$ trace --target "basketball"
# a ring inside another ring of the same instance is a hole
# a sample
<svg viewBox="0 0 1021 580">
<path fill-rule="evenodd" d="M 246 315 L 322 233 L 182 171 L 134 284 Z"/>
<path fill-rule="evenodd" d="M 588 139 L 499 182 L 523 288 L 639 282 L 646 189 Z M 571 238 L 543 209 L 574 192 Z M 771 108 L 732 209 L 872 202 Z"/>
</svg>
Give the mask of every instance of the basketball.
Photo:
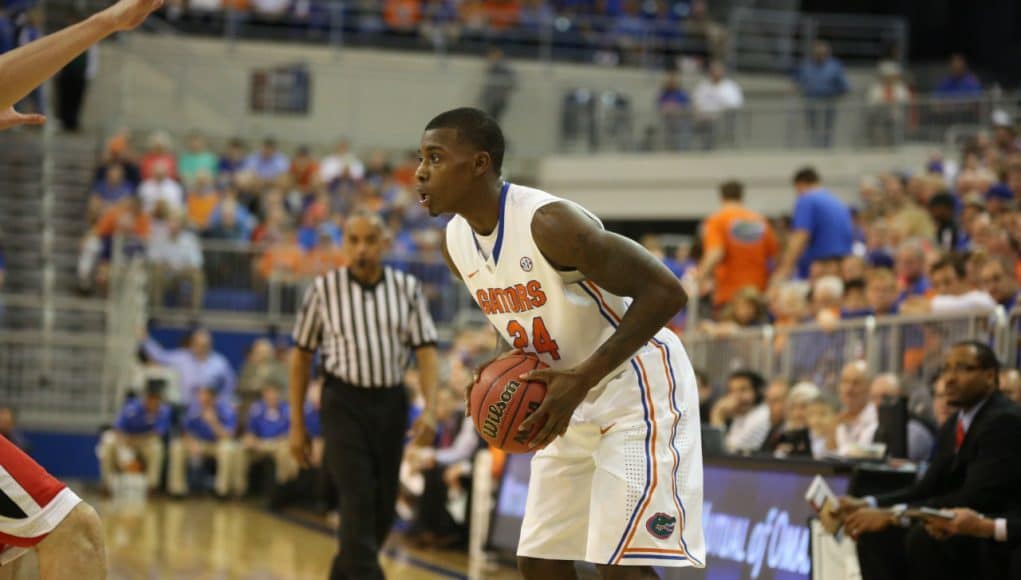
<svg viewBox="0 0 1021 580">
<path fill-rule="evenodd" d="M 534 369 L 547 367 L 534 354 L 511 355 L 495 361 L 485 368 L 472 388 L 470 404 L 471 416 L 476 429 L 488 443 L 508 453 L 525 453 L 531 451 L 527 444 L 543 425 L 544 421 L 535 424 L 529 433 L 518 434 L 518 429 L 522 422 L 539 407 L 546 394 L 546 385 L 539 382 L 522 382 L 517 377 Z"/>
</svg>

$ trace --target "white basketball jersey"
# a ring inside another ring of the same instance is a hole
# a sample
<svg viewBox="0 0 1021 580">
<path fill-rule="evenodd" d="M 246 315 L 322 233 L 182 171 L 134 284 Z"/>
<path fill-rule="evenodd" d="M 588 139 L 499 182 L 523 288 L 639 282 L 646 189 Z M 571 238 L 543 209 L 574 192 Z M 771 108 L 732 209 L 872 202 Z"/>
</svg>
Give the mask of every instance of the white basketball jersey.
<svg viewBox="0 0 1021 580">
<path fill-rule="evenodd" d="M 531 225 L 535 211 L 549 203 L 567 201 L 536 189 L 505 183 L 501 191 L 500 214 L 494 246 L 488 257 L 484 255 L 476 235 L 463 217 L 457 215 L 448 223 L 446 235 L 448 252 L 474 299 L 509 345 L 536 354 L 547 364 L 555 368 L 569 368 L 587 359 L 614 331 L 627 307 L 625 300 L 603 289 L 576 271 L 566 272 L 557 270 L 543 256 L 533 240 Z"/>
</svg>

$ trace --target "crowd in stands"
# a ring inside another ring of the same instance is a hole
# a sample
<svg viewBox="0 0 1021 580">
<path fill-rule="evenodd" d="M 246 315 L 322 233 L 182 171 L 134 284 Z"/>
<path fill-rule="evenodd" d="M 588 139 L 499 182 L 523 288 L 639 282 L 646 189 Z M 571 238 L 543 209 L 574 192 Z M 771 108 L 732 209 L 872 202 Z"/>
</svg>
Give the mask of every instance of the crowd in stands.
<svg viewBox="0 0 1021 580">
<path fill-rule="evenodd" d="M 378 43 L 386 37 L 417 38 L 423 46 L 448 46 L 467 41 L 536 44 L 549 32 L 555 45 L 581 53 L 600 62 L 637 62 L 653 48 L 657 53 L 669 55 L 722 56 L 726 42 L 726 31 L 710 14 L 706 0 L 666 0 L 658 2 L 639 2 L 635 0 L 613 0 L 606 2 L 563 0 L 387 0 L 381 2 L 346 2 L 341 9 L 313 0 L 171 0 L 163 11 L 169 20 L 185 24 L 225 18 L 234 22 L 319 32 L 342 26 L 350 42 L 369 37 Z"/>
<path fill-rule="evenodd" d="M 147 257 L 151 304 L 158 306 L 168 302 L 201 309 L 210 276 L 219 285 L 261 289 L 270 281 L 298 282 L 345 264 L 341 246 L 344 216 L 361 208 L 381 213 L 394 236 L 390 259 L 416 258 L 441 264 L 438 249 L 441 221 L 430 218 L 411 196 L 417 160 L 412 152 L 395 159 L 378 150 L 361 159 L 343 139 L 333 151 L 317 157 L 304 145 L 286 153 L 269 137 L 253 150 L 240 139 L 230 140 L 219 154 L 211 149 L 201 134 L 191 134 L 179 150 L 165 133 L 153 133 L 141 155 L 134 152 L 127 132 L 110 138 L 96 173 L 89 204 L 90 229 L 83 243 L 78 269 L 80 287 L 85 293 L 107 286 L 113 252 Z"/>
<path fill-rule="evenodd" d="M 140 372 L 134 389 L 128 394 L 114 423 L 103 433 L 97 451 L 104 486 L 113 493 L 121 476 L 132 473 L 144 477 L 150 490 L 176 497 L 210 494 L 223 498 L 263 497 L 273 509 L 296 504 L 320 511 L 335 507 L 336 497 L 322 470 L 322 440 L 319 426 L 320 378 L 312 379 L 304 412 L 306 426 L 312 439 L 311 469 L 301 469 L 289 452 L 290 409 L 288 401 L 286 367 L 287 344 L 276 345 L 268 338 L 255 338 L 238 370 L 215 348 L 209 332 L 196 328 L 178 348 L 167 348 L 144 332 L 140 339 Z M 443 380 L 437 396 L 437 434 L 431 446 L 408 446 L 401 474 L 402 489 L 398 509 L 411 539 L 419 546 L 461 546 L 467 539 L 468 498 L 475 452 L 484 444 L 464 415 L 464 390 L 471 379 L 472 369 L 489 356 L 496 336 L 487 328 L 462 328 L 444 354 Z M 405 381 L 413 403 L 408 420 L 409 426 L 421 408 L 416 371 L 408 371 Z M 0 408 L 0 435 L 19 438 L 6 411 Z"/>
</svg>

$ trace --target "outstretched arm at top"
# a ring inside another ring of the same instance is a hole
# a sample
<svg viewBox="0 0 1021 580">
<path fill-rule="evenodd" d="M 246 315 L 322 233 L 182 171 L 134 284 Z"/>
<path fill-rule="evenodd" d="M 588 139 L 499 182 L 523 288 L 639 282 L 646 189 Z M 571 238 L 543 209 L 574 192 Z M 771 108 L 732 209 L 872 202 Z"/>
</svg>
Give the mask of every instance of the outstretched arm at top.
<svg viewBox="0 0 1021 580">
<path fill-rule="evenodd" d="M 11 106 L 21 99 L 91 46 L 112 33 L 136 27 L 154 10 L 163 4 L 163 0 L 122 0 L 83 21 L 30 43 L 0 56 L 0 129 L 23 123 L 11 122 Z"/>
<path fill-rule="evenodd" d="M 579 271 L 597 285 L 616 295 L 631 297 L 633 301 L 613 334 L 585 361 L 571 369 L 544 369 L 530 372 L 524 377 L 547 383 L 547 394 L 541 406 L 520 427 L 526 433 L 545 413 L 547 422 L 531 441 L 533 447 L 542 447 L 567 430 L 573 410 L 583 401 L 589 390 L 613 370 L 629 359 L 639 348 L 653 337 L 687 303 L 687 296 L 678 279 L 657 259 L 632 240 L 605 230 L 582 210 L 568 203 L 558 202 L 546 206 L 537 211 L 532 223 L 533 238 L 546 259 L 559 269 Z"/>
</svg>

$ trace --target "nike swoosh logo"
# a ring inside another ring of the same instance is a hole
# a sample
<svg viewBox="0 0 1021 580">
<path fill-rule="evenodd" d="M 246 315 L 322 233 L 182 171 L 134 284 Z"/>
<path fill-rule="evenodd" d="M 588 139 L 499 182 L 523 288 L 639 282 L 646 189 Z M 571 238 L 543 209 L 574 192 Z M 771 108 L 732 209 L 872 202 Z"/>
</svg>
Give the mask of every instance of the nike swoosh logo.
<svg viewBox="0 0 1021 580">
<path fill-rule="evenodd" d="M 603 436 L 604 435 L 611 429 L 615 426 L 615 423 L 611 423 L 611 424 L 604 428 L 600 428 L 600 435 Z"/>
<path fill-rule="evenodd" d="M 473 272 L 469 274 L 468 273 L 467 279 L 471 279 L 473 277 L 477 274 L 478 274 L 480 270 L 479 271 L 478 269 Z"/>
</svg>

